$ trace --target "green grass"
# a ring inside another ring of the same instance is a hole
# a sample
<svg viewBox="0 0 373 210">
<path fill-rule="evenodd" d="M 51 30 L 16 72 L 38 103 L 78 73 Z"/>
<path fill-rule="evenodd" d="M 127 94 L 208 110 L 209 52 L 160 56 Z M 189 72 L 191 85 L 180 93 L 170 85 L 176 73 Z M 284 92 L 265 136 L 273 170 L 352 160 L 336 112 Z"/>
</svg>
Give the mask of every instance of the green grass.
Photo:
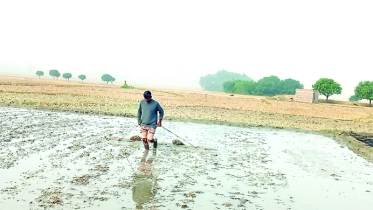
<svg viewBox="0 0 373 210">
<path fill-rule="evenodd" d="M 37 102 L 31 101 L 25 101 L 21 103 L 22 105 L 33 106 L 37 105 Z"/>
<path fill-rule="evenodd" d="M 160 92 L 172 95 L 180 97 L 183 95 L 176 93 L 172 92 L 160 91 Z"/>
<path fill-rule="evenodd" d="M 127 84 L 123 84 L 121 87 L 121 88 L 128 89 L 133 89 L 134 87 Z"/>
<path fill-rule="evenodd" d="M 271 104 L 271 103 L 264 99 L 261 99 L 262 102 L 267 104 Z"/>
</svg>

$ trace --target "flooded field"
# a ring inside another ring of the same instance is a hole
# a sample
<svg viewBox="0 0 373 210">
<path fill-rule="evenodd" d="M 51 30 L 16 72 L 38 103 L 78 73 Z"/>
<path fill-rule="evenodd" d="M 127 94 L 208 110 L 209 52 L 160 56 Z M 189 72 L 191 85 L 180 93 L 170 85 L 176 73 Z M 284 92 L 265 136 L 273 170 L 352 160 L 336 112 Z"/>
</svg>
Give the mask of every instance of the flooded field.
<svg viewBox="0 0 373 210">
<path fill-rule="evenodd" d="M 193 145 L 199 147 L 173 145 L 172 140 L 179 138 L 161 127 L 157 129 L 158 148 L 145 151 L 141 142 L 129 142 L 130 137 L 139 134 L 136 119 L 132 118 L 80 114 L 0 107 L 0 209 L 179 209 L 371 209 L 373 205 L 373 164 L 358 156 L 332 139 L 316 134 L 265 128 L 248 128 L 167 121 L 163 123 L 165 127 Z"/>
</svg>

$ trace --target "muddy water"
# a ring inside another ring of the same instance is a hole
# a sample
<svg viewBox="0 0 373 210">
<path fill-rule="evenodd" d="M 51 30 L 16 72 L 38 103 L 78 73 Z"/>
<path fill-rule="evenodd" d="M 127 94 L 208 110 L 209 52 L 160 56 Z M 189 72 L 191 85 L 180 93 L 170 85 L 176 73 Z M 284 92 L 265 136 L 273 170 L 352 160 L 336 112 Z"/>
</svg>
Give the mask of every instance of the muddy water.
<svg viewBox="0 0 373 210">
<path fill-rule="evenodd" d="M 157 128 L 158 149 L 145 152 L 141 142 L 131 142 L 127 141 L 131 136 L 139 134 L 135 119 L 130 118 L 86 115 L 0 107 L 0 209 L 83 209 L 214 209 L 371 209 L 373 205 L 373 164 L 364 160 L 330 138 L 308 133 L 262 128 L 245 128 L 164 121 L 164 126 L 196 147 L 171 145 L 171 141 L 176 138 L 173 134 L 161 128 Z"/>
</svg>

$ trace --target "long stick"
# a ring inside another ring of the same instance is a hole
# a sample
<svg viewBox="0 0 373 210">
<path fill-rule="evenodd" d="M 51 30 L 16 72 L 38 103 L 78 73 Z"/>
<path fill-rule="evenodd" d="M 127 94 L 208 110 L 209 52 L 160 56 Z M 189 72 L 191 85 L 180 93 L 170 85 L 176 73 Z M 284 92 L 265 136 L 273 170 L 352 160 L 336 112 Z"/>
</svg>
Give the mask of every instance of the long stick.
<svg viewBox="0 0 373 210">
<path fill-rule="evenodd" d="M 162 128 L 166 130 L 172 134 L 179 138 L 183 141 L 187 142 L 189 144 L 194 147 L 197 147 L 187 141 L 183 139 L 179 136 L 174 133 L 168 129 L 162 126 Z"/>
</svg>

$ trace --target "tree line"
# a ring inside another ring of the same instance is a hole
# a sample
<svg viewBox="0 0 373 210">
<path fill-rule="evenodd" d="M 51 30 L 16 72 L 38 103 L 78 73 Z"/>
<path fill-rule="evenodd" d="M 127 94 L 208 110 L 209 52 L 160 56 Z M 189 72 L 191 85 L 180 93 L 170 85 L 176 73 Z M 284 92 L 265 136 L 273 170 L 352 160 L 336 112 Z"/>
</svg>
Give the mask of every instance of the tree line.
<svg viewBox="0 0 373 210">
<path fill-rule="evenodd" d="M 273 76 L 265 77 L 261 79 L 256 82 L 245 74 L 240 74 L 223 70 L 221 70 L 214 74 L 209 74 L 201 77 L 199 83 L 202 88 L 207 91 L 214 91 L 232 93 L 252 95 L 256 95 L 271 96 L 281 94 L 295 94 L 295 89 L 305 87 L 299 81 L 289 78 L 284 80 L 280 80 L 277 76 Z"/>
<path fill-rule="evenodd" d="M 100 79 L 108 84 L 110 81 L 113 85 L 113 83 L 115 80 L 115 78 L 109 74 L 103 74 Z M 53 70 L 49 70 L 49 75 L 53 77 L 53 78 L 58 80 L 58 79 L 61 75 L 61 74 L 58 70 L 52 69 Z M 72 78 L 72 74 L 70 73 L 64 73 L 63 72 L 62 77 L 68 81 Z M 81 74 L 77 76 L 82 82 L 86 79 L 86 75 L 82 74 Z M 44 72 L 42 71 L 36 71 L 36 74 L 39 78 L 44 75 Z"/>
<path fill-rule="evenodd" d="M 289 78 L 282 80 L 273 75 L 266 77 L 264 77 L 256 82 L 246 75 L 227 71 L 225 70 L 221 70 L 214 74 L 210 74 L 200 77 L 199 83 L 202 88 L 207 91 L 214 91 L 232 93 L 251 95 L 270 96 L 285 94 L 294 95 L 297 88 L 302 90 L 305 86 L 295 79 Z M 342 88 L 339 83 L 330 78 L 319 78 L 312 86 L 313 89 L 318 90 L 320 94 L 325 96 L 327 101 L 331 95 L 342 94 Z M 354 95 L 350 96 L 349 101 L 359 101 L 364 99 L 368 100 L 370 106 L 373 99 L 373 81 L 361 81 L 355 88 Z"/>
<path fill-rule="evenodd" d="M 223 89 L 225 92 L 241 94 L 254 95 L 271 96 L 283 94 L 295 94 L 295 90 L 298 88 L 303 88 L 304 86 L 299 81 L 289 78 L 284 80 L 280 80 L 277 76 L 264 77 L 256 82 L 252 80 L 237 80 L 227 81 L 223 83 Z"/>
</svg>

